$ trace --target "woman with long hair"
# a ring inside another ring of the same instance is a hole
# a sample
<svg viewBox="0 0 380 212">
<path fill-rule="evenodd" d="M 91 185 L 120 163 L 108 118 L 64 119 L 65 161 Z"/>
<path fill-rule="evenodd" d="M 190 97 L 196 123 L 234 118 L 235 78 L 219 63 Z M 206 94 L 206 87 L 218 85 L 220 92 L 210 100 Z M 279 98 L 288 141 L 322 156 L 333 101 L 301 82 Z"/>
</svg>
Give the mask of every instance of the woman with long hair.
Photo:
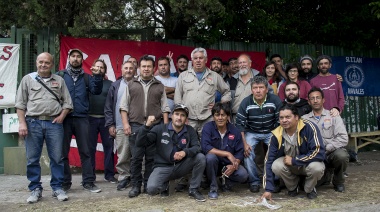
<svg viewBox="0 0 380 212">
<path fill-rule="evenodd" d="M 273 88 L 274 94 L 278 95 L 278 89 L 282 83 L 283 81 L 278 69 L 277 68 L 276 63 L 275 63 L 271 61 L 267 61 L 263 69 L 263 76 L 267 78 L 268 81 L 272 88 Z"/>
</svg>

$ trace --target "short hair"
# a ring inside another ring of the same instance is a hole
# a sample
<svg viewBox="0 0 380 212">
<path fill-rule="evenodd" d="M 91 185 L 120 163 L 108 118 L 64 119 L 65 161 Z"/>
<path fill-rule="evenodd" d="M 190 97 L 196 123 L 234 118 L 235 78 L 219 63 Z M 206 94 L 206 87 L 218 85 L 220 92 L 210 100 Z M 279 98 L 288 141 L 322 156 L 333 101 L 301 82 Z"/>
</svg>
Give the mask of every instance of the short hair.
<svg viewBox="0 0 380 212">
<path fill-rule="evenodd" d="M 229 65 L 228 61 L 224 61 L 223 60 L 222 65 L 227 65 L 228 66 Z"/>
<path fill-rule="evenodd" d="M 215 113 L 220 113 L 221 109 L 222 110 L 225 112 L 227 116 L 230 116 L 231 114 L 231 110 L 229 104 L 225 103 L 217 102 L 219 103 L 215 103 L 211 111 L 212 112 L 212 116 L 214 116 Z"/>
<path fill-rule="evenodd" d="M 251 88 L 253 85 L 254 84 L 263 84 L 267 87 L 265 88 L 268 88 L 268 82 L 266 78 L 266 77 L 259 75 L 257 75 L 253 77 L 253 79 L 251 83 Z"/>
<path fill-rule="evenodd" d="M 308 93 L 308 99 L 310 95 L 312 92 L 320 92 L 323 99 L 324 99 L 324 94 L 323 90 L 319 88 L 314 86 L 314 87 L 311 88 Z"/>
<path fill-rule="evenodd" d="M 178 56 L 177 58 L 177 62 L 181 59 L 185 59 L 188 63 L 189 61 L 189 59 L 186 55 L 182 54 Z"/>
<path fill-rule="evenodd" d="M 228 63 L 229 63 L 234 60 L 238 60 L 237 59 L 236 57 L 231 57 L 230 59 L 229 57 Z"/>
<path fill-rule="evenodd" d="M 164 56 L 163 56 L 159 58 L 158 57 L 157 61 L 166 60 L 170 66 L 170 59 L 168 57 Z"/>
<path fill-rule="evenodd" d="M 154 68 L 155 66 L 155 62 L 153 58 L 153 57 L 150 56 L 146 54 L 147 55 L 143 55 L 140 59 L 139 63 L 141 66 L 141 61 L 151 61 L 153 65 Z"/>
<path fill-rule="evenodd" d="M 281 55 L 279 54 L 275 54 L 271 55 L 269 60 L 271 61 L 273 58 L 278 57 L 281 59 L 282 59 Z"/>
<path fill-rule="evenodd" d="M 286 81 L 285 89 L 286 91 L 286 87 L 289 85 L 293 85 L 292 84 L 296 85 L 299 91 L 300 91 L 300 87 L 298 83 L 292 81 L 288 81 L 287 83 Z"/>
<path fill-rule="evenodd" d="M 207 59 L 207 53 L 206 49 L 205 49 L 201 47 L 198 47 L 194 49 L 191 53 L 191 59 L 192 59 L 195 53 L 198 52 L 202 52 Z"/>
<path fill-rule="evenodd" d="M 293 115 L 300 117 L 300 116 L 297 109 L 294 105 L 295 104 L 284 104 L 284 105 L 280 107 L 279 112 L 282 111 L 286 110 L 290 110 L 291 111 Z"/>
<path fill-rule="evenodd" d="M 292 63 L 287 65 L 285 71 L 287 77 L 288 75 L 288 74 L 290 70 L 290 69 L 295 68 L 297 68 L 298 73 L 300 74 L 300 70 L 301 71 L 300 67 L 298 63 Z"/>
<path fill-rule="evenodd" d="M 97 62 L 101 62 L 103 64 L 105 71 L 106 74 L 107 72 L 107 66 L 103 59 L 97 59 L 93 62 L 92 66 L 94 66 Z"/>
<path fill-rule="evenodd" d="M 250 57 L 251 56 L 245 53 L 241 53 L 243 54 L 240 54 L 238 58 L 243 57 L 241 56 L 246 56 L 247 57 L 249 62 L 253 62 L 252 61 Z"/>
<path fill-rule="evenodd" d="M 319 56 L 316 60 L 316 65 L 319 65 L 320 60 L 325 59 L 327 59 L 328 60 L 330 64 L 332 64 L 332 60 L 330 56 L 326 55 L 323 55 Z"/>
<path fill-rule="evenodd" d="M 215 60 L 220 61 L 222 63 L 223 63 L 222 59 L 219 57 L 213 57 L 211 60 L 211 62 Z"/>
<path fill-rule="evenodd" d="M 135 72 L 136 70 L 137 72 L 137 67 L 134 65 L 132 61 L 127 61 L 129 60 L 125 61 L 124 61 L 122 65 L 122 68 L 126 63 L 130 63 L 132 66 Z"/>
</svg>

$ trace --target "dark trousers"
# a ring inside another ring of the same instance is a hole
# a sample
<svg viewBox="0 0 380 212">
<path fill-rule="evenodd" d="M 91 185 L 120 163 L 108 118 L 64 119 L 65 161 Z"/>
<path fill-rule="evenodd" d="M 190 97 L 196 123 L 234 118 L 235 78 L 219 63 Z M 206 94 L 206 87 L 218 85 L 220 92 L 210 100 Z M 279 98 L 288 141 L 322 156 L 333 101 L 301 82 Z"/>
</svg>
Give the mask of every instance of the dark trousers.
<svg viewBox="0 0 380 212">
<path fill-rule="evenodd" d="M 220 158 L 214 154 L 208 153 L 206 156 L 206 169 L 207 177 L 210 182 L 210 190 L 218 191 L 218 189 L 217 176 L 221 176 L 221 171 L 223 167 L 223 166 L 220 161 Z M 228 179 L 234 182 L 236 182 L 243 183 L 247 181 L 248 175 L 247 171 L 243 166 L 239 165 L 239 168 L 230 175 Z"/>
<path fill-rule="evenodd" d="M 159 167 L 155 167 L 149 178 L 147 186 L 147 191 L 149 195 L 154 195 L 166 189 L 167 183 L 168 181 L 176 179 L 187 175 L 191 173 L 191 176 L 189 189 L 198 189 L 200 185 L 202 179 L 202 175 L 204 171 L 206 165 L 205 156 L 201 153 L 199 153 L 193 157 L 187 157 L 181 161 L 171 166 Z"/>
<path fill-rule="evenodd" d="M 142 187 L 141 186 L 143 181 L 146 186 L 150 175 L 152 172 L 153 168 L 155 148 L 155 144 L 148 146 L 136 147 L 136 139 L 139 128 L 144 125 L 132 122 L 130 123 L 132 134 L 129 138 L 130 145 L 131 151 L 131 164 L 130 168 L 131 174 L 131 182 L 132 186 Z M 142 176 L 142 166 L 144 157 L 145 155 L 145 167 L 144 176 Z"/>
<path fill-rule="evenodd" d="M 91 162 L 91 159 L 89 149 L 88 133 L 89 127 L 89 122 L 87 117 L 66 117 L 63 123 L 64 131 L 64 136 L 62 154 L 62 159 L 64 163 L 64 178 L 63 185 L 71 185 L 72 178 L 71 173 L 69 162 L 69 158 L 68 157 L 70 149 L 70 143 L 73 135 L 75 135 L 78 151 L 80 156 L 82 169 L 82 179 L 83 183 L 90 183 L 95 181 L 95 176 Z"/>
<path fill-rule="evenodd" d="M 110 138 L 109 132 L 107 127 L 105 127 L 105 118 L 98 118 L 89 116 L 89 125 L 90 123 L 89 132 L 89 147 L 91 159 L 91 163 L 93 168 L 94 173 L 95 171 L 96 149 L 98 142 L 98 133 L 100 133 L 101 138 L 103 147 L 104 159 L 104 178 L 107 179 L 114 177 L 114 154 L 113 152 L 114 140 L 111 136 Z"/>
</svg>

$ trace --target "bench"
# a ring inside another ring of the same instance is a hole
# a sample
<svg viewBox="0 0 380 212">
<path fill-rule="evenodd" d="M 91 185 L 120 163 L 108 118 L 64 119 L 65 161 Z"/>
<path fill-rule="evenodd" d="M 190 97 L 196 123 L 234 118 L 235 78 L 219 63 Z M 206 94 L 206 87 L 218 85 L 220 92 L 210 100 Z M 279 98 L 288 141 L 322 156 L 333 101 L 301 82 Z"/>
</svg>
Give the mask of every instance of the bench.
<svg viewBox="0 0 380 212">
<path fill-rule="evenodd" d="M 380 130 L 377 131 L 363 132 L 349 133 L 349 141 L 347 146 L 350 150 L 351 149 L 355 150 L 355 152 L 358 152 L 359 149 L 367 145 L 374 143 L 380 144 Z M 360 140 L 363 142 L 362 144 L 358 145 L 358 141 Z"/>
</svg>

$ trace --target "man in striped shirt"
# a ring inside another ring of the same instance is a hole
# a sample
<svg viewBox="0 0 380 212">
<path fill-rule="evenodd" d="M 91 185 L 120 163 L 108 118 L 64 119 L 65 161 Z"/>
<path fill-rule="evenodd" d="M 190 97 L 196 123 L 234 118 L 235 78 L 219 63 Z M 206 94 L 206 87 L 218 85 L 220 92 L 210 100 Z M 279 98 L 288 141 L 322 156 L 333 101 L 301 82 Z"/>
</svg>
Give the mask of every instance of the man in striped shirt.
<svg viewBox="0 0 380 212">
<path fill-rule="evenodd" d="M 251 83 L 252 95 L 247 96 L 241 103 L 236 118 L 236 126 L 241 132 L 244 145 L 244 163 L 249 175 L 248 181 L 250 191 L 255 193 L 259 192 L 261 180 L 258 175 L 255 160 L 255 154 L 254 150 L 257 144 L 261 141 L 268 145 L 271 135 L 271 131 L 278 126 L 278 122 L 279 108 L 283 105 L 279 97 L 273 94 L 268 93 L 268 83 L 266 78 L 262 76 L 255 76 Z"/>
</svg>

